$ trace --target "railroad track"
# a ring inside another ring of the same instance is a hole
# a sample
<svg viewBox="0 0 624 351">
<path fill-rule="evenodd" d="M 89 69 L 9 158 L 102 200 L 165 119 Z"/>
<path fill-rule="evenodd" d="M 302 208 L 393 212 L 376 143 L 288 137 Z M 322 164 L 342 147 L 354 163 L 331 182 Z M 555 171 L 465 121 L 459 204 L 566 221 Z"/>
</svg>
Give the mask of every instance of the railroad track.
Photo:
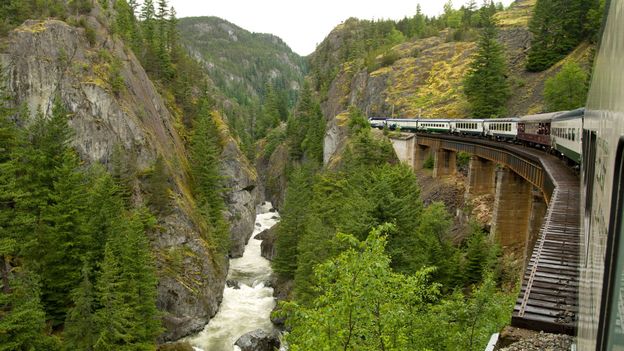
<svg viewBox="0 0 624 351">
<path fill-rule="evenodd" d="M 530 260 L 525 270 L 521 290 L 512 315 L 512 326 L 536 330 L 574 335 L 576 331 L 578 308 L 578 302 L 580 247 L 580 185 L 578 177 L 558 159 L 549 155 L 538 155 L 545 170 L 555 186 L 541 230 Z"/>
</svg>

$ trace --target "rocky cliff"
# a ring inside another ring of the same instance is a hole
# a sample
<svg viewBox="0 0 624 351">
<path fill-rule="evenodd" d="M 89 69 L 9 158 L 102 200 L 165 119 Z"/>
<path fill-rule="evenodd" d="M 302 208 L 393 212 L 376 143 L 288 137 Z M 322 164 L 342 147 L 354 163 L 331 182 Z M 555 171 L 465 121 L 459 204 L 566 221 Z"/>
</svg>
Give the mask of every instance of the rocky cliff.
<svg viewBox="0 0 624 351">
<path fill-rule="evenodd" d="M 106 16 L 96 6 L 90 16 L 80 18 L 80 26 L 73 26 L 67 23 L 79 23 L 76 18 L 67 22 L 54 20 L 26 22 L 0 41 L 0 61 L 7 74 L 9 90 L 13 92 L 16 105 L 28 107 L 32 117 L 39 111 L 49 114 L 56 95 L 71 110 L 70 125 L 76 133 L 72 143 L 83 160 L 88 163 L 98 162 L 110 166 L 113 152 L 116 148 L 122 148 L 125 160 L 136 164 L 136 175 L 143 174 L 152 167 L 159 154 L 165 161 L 170 184 L 171 212 L 159 216 L 157 229 L 149 234 L 159 274 L 158 306 L 163 312 L 165 331 L 161 340 L 172 340 L 201 329 L 216 312 L 221 301 L 227 269 L 227 258 L 216 255 L 207 239 L 203 219 L 199 218 L 190 189 L 188 174 L 189 167 L 185 147 L 165 102 L 130 49 L 121 41 L 109 33 Z M 235 256 L 253 231 L 256 175 L 244 159 L 233 138 L 225 134 L 221 168 L 228 183 L 227 201 L 232 227 L 232 252 Z M 139 177 L 136 178 L 132 200 L 139 205 L 144 195 Z M 17 121 L 23 125 L 30 124 L 32 120 Z M 121 86 L 114 84 L 113 80 L 122 81 Z"/>
</svg>

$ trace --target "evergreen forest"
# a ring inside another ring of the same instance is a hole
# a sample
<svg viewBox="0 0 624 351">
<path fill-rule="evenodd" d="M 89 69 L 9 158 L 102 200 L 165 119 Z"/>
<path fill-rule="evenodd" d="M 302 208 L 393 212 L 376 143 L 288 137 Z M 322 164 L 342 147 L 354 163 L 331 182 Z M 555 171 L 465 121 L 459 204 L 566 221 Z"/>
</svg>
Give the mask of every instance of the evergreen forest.
<svg viewBox="0 0 624 351">
<path fill-rule="evenodd" d="M 3 0 L 0 4 L 0 54 L 5 55 L 21 37 L 40 38 L 61 27 L 79 37 L 74 52 L 59 49 L 65 42 L 52 43 L 56 57 L 36 57 L 37 61 L 58 62 L 58 71 L 45 72 L 55 83 L 39 82 L 47 96 L 31 93 L 35 82 L 19 80 L 17 64 L 0 60 L 0 108 L 0 351 L 190 350 L 190 343 L 168 344 L 200 331 L 219 310 L 235 240 L 246 243 L 254 228 L 255 206 L 268 198 L 278 200 L 280 219 L 274 230 L 274 255 L 271 260 L 276 292 L 282 293 L 270 318 L 283 321 L 283 339 L 291 350 L 483 350 L 491 335 L 509 324 L 518 293 L 522 259 L 506 252 L 463 203 L 454 214 L 444 202 L 424 200 L 421 177 L 398 159 L 388 136 L 396 131 L 370 129 L 369 116 L 408 117 L 424 109 L 431 118 L 456 117 L 457 110 L 466 118 L 502 118 L 521 109 L 524 114 L 575 109 L 584 105 L 605 5 L 605 0 L 519 0 L 506 8 L 501 2 L 469 0 L 458 9 L 448 0 L 439 16 L 427 16 L 418 4 L 413 13 L 398 20 L 345 19 L 307 58 L 297 55 L 277 35 L 252 33 L 217 17 L 179 18 L 168 0 Z M 510 37 L 523 30 L 529 41 L 522 60 L 516 60 Z M 250 233 L 242 239 L 233 234 L 248 219 Z M 526 27 L 514 16 L 529 2 L 530 13 L 519 15 Z M 531 103 L 518 107 L 513 101 L 530 95 Z M 458 162 L 467 167 L 467 153 Z M 419 62 L 430 65 L 421 72 Z M 103 135 L 115 140 L 95 140 Z"/>
</svg>

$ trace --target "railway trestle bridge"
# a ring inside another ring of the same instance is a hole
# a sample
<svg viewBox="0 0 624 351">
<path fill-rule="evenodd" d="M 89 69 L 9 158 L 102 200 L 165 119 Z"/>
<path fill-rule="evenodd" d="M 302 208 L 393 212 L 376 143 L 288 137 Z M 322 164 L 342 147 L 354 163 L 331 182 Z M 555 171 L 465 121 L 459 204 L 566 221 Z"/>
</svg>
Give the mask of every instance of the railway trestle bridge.
<svg viewBox="0 0 624 351">
<path fill-rule="evenodd" d="M 580 213 L 579 178 L 560 159 L 541 151 L 508 143 L 440 134 L 413 134 L 403 133 L 390 139 L 400 160 L 416 170 L 422 169 L 428 159 L 433 158 L 433 176 L 437 177 L 454 174 L 457 170 L 457 152 L 467 152 L 470 156 L 467 189 L 467 196 L 494 195 L 494 207 L 491 234 L 505 249 L 525 253 L 525 266 L 521 288 L 512 316 L 512 326 L 574 335 L 576 329 L 578 308 L 580 225 Z"/>
</svg>

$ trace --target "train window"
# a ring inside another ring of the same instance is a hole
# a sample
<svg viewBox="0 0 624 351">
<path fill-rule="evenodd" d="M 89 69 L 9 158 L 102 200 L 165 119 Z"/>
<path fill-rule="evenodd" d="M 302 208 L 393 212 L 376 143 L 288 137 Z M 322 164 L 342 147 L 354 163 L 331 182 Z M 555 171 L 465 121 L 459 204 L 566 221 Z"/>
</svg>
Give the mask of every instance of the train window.
<svg viewBox="0 0 624 351">
<path fill-rule="evenodd" d="M 616 156 L 616 160 L 613 189 L 613 196 L 611 208 L 610 223 L 605 262 L 605 270 L 599 332 L 600 350 L 624 350 L 624 303 L 624 242 L 623 238 L 624 232 L 624 159 L 623 151 L 624 140 L 620 140 Z"/>
</svg>

